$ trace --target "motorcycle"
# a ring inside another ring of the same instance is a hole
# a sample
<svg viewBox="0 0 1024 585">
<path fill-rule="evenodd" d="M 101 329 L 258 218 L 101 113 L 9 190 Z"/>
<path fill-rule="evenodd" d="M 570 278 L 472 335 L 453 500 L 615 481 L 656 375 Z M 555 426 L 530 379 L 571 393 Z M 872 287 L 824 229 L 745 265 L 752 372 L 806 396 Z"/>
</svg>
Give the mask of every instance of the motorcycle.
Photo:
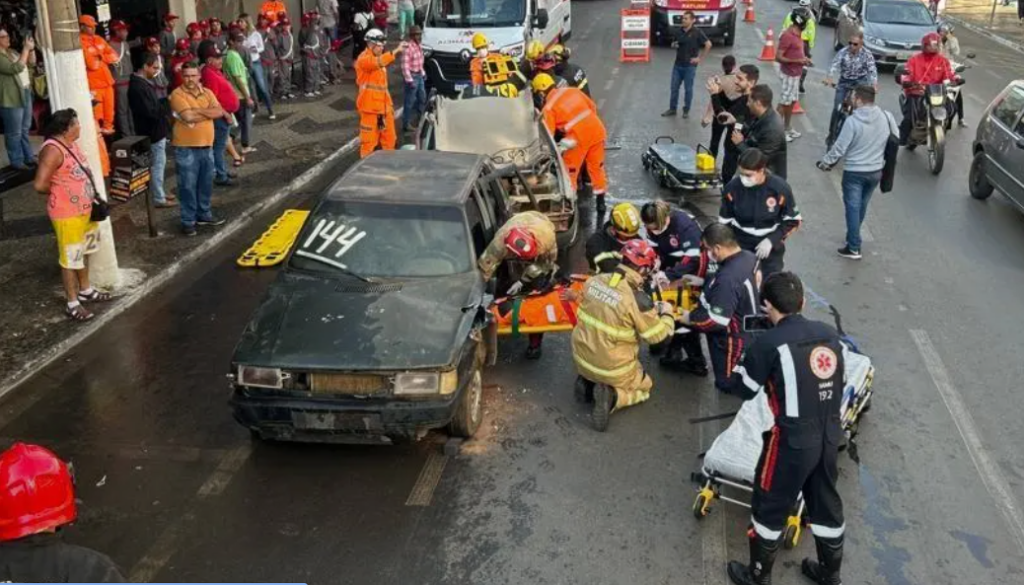
<svg viewBox="0 0 1024 585">
<path fill-rule="evenodd" d="M 853 91 L 847 91 L 846 95 L 838 108 L 833 111 L 830 121 L 829 133 L 826 138 L 826 151 L 830 149 L 839 135 L 846 120 L 853 110 Z M 830 87 L 835 88 L 837 84 L 824 81 L 822 83 Z"/>
<path fill-rule="evenodd" d="M 928 157 L 929 169 L 934 176 L 940 174 L 944 165 L 945 145 L 945 132 L 951 128 L 956 96 L 965 81 L 961 78 L 953 82 L 926 85 L 923 98 L 910 105 L 912 124 L 910 135 L 907 139 L 907 149 L 913 151 L 918 145 L 926 145 L 928 149 Z M 902 80 L 905 71 L 901 65 L 895 72 L 896 81 L 905 88 L 921 87 L 921 85 Z M 899 97 L 901 111 L 906 111 L 907 96 L 901 93 Z M 958 72 L 963 70 L 963 66 L 957 66 Z"/>
</svg>

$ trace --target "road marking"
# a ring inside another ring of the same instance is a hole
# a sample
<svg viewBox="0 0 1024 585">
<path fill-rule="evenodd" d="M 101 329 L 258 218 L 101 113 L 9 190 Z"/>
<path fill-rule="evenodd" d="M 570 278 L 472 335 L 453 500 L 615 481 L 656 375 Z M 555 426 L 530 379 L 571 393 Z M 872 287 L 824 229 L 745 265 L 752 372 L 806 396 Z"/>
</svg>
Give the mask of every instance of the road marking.
<svg viewBox="0 0 1024 585">
<path fill-rule="evenodd" d="M 614 84 L 615 79 L 610 79 L 604 83 L 604 91 L 609 91 Z"/>
<path fill-rule="evenodd" d="M 246 444 L 228 452 L 222 459 L 219 465 L 203 485 L 198 489 L 197 496 L 201 499 L 222 493 L 238 470 L 242 467 L 252 453 L 252 447 L 250 443 Z"/>
<path fill-rule="evenodd" d="M 430 505 L 434 491 L 439 483 L 448 459 L 448 457 L 437 453 L 429 453 L 419 476 L 405 504 L 407 506 L 417 506 L 424 507 Z"/>
<path fill-rule="evenodd" d="M 913 329 L 909 331 L 925 363 L 929 374 L 956 426 L 977 471 L 977 475 L 996 504 L 1008 527 L 1017 545 L 1020 552 L 1024 553 L 1024 517 L 1013 495 L 1009 484 L 997 463 L 993 461 L 984 447 L 975 423 L 960 393 L 953 384 L 946 368 L 926 331 L 918 329 Z"/>
</svg>

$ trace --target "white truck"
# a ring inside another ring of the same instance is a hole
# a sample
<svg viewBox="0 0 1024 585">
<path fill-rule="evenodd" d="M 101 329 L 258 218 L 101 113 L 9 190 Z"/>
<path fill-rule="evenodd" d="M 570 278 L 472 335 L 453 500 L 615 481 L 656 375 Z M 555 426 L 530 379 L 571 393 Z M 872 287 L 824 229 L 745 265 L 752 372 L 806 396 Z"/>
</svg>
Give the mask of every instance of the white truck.
<svg viewBox="0 0 1024 585">
<path fill-rule="evenodd" d="M 474 53 L 470 43 L 474 33 L 482 33 L 490 40 L 492 50 L 501 51 L 520 60 L 527 44 L 536 38 L 546 46 L 567 40 L 571 33 L 571 11 L 570 0 L 429 0 L 425 13 L 422 42 L 429 85 L 443 95 L 456 95 L 470 84 L 469 65 Z"/>
</svg>

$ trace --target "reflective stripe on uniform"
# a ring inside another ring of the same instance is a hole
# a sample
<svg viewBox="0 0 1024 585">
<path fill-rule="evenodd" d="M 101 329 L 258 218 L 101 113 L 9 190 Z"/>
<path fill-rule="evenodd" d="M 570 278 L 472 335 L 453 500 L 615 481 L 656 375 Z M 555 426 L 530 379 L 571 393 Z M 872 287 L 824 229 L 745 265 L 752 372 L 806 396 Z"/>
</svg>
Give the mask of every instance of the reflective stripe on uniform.
<svg viewBox="0 0 1024 585">
<path fill-rule="evenodd" d="M 558 102 L 565 93 L 564 91 L 558 91 L 557 88 L 551 96 L 549 101 L 545 105 L 543 109 L 546 111 L 552 110 L 557 102 Z"/>
<path fill-rule="evenodd" d="M 732 226 L 752 236 L 765 236 L 777 230 L 778 224 L 768 228 L 754 228 L 741 225 L 735 218 L 719 218 L 719 222 Z"/>
<path fill-rule="evenodd" d="M 718 324 L 727 327 L 730 323 L 730 318 L 716 314 L 714 310 L 707 300 L 704 294 L 701 294 L 699 299 L 701 304 L 707 311 L 710 319 L 711 319 Z"/>
<path fill-rule="evenodd" d="M 762 538 L 766 540 L 773 541 L 778 540 L 782 534 L 781 530 L 773 530 L 761 524 L 751 516 L 751 522 L 756 533 Z"/>
<path fill-rule="evenodd" d="M 640 333 L 641 337 L 645 339 L 649 339 L 664 332 L 667 328 L 664 322 L 660 318 L 658 323 L 654 326 L 645 331 Z"/>
<path fill-rule="evenodd" d="M 621 253 L 610 251 L 601 253 L 595 256 L 594 260 L 594 264 L 596 265 L 606 260 L 613 259 L 621 260 L 622 256 Z"/>
<path fill-rule="evenodd" d="M 635 334 L 633 330 L 607 324 L 586 313 L 582 310 L 578 310 L 577 315 L 578 320 L 583 323 L 611 336 L 617 339 L 627 340 L 631 340 L 635 339 Z"/>
<path fill-rule="evenodd" d="M 788 345 L 784 344 L 777 347 L 780 358 L 780 363 L 783 375 L 783 380 L 786 404 L 785 407 L 785 416 L 795 418 L 799 417 L 799 398 L 795 365 L 791 351 Z"/>
<path fill-rule="evenodd" d="M 624 366 L 609 370 L 599 368 L 591 364 L 580 357 L 574 354 L 574 359 L 578 366 L 591 372 L 606 377 L 615 377 L 624 375 L 630 372 L 636 367 L 635 363 L 630 363 Z"/>
<path fill-rule="evenodd" d="M 841 537 L 845 531 L 845 524 L 837 528 L 824 526 L 815 524 L 810 524 L 810 528 L 814 537 L 834 539 Z"/>
<path fill-rule="evenodd" d="M 367 89 L 377 90 L 382 91 L 387 91 L 388 89 L 386 85 L 382 85 L 374 84 L 367 83 L 359 86 L 360 91 Z"/>
<path fill-rule="evenodd" d="M 567 123 L 566 123 L 563 130 L 567 133 L 571 131 L 573 127 L 584 120 L 592 114 L 592 113 L 589 109 L 585 111 L 580 113 Z"/>
<path fill-rule="evenodd" d="M 739 365 L 734 368 L 733 373 L 740 375 L 745 386 L 752 391 L 756 393 L 763 387 L 751 378 L 743 365 Z"/>
</svg>

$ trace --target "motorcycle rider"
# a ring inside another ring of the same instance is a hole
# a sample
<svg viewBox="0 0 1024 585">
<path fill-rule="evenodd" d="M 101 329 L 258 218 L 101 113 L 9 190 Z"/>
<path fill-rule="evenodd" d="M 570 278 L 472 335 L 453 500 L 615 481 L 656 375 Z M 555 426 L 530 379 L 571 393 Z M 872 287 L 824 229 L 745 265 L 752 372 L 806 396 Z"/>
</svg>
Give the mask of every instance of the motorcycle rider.
<svg viewBox="0 0 1024 585">
<path fill-rule="evenodd" d="M 829 134 L 825 144 L 831 144 L 838 135 L 836 129 L 839 120 L 841 109 L 848 93 L 855 87 L 859 85 L 871 85 L 877 90 L 878 75 L 875 58 L 871 53 L 863 48 L 864 42 L 863 33 L 859 30 L 852 33 L 846 46 L 839 51 L 834 58 L 824 83 L 836 89 L 832 117 L 829 128 Z"/>
<path fill-rule="evenodd" d="M 585 247 L 585 255 L 591 270 L 596 273 L 610 273 L 617 268 L 622 258 L 621 249 L 628 242 L 638 237 L 641 223 L 640 213 L 632 203 L 622 202 L 613 207 L 609 220 L 602 229 L 598 230 L 588 238 Z"/>
<path fill-rule="evenodd" d="M 575 391 L 578 400 L 593 398 L 592 422 L 596 430 L 603 432 L 607 427 L 609 416 L 613 412 L 648 400 L 654 382 L 644 370 L 639 358 L 640 339 L 654 345 L 672 336 L 675 326 L 671 304 L 653 301 L 645 289 L 645 282 L 653 272 L 657 263 L 657 254 L 646 240 L 634 239 L 622 246 L 622 263 L 611 273 L 598 274 L 587 281 L 581 294 L 582 298 L 577 313 L 578 322 L 572 333 L 572 351 L 578 374 Z"/>
<path fill-rule="evenodd" d="M 64 543 L 59 530 L 75 521 L 77 516 L 74 482 L 68 465 L 45 447 L 17 442 L 0 455 L 0 578 L 6 582 L 41 583 L 121 583 L 126 581 L 115 563 L 107 556 L 94 550 Z"/>
<path fill-rule="evenodd" d="M 941 84 L 948 81 L 952 82 L 958 80 L 948 59 L 940 53 L 941 38 L 938 32 L 929 32 L 922 37 L 922 50 L 910 58 L 906 64 L 904 74 L 901 80 L 906 98 L 903 105 L 903 116 L 900 126 L 900 146 L 907 146 L 913 126 L 915 111 L 923 115 L 924 109 L 923 103 L 926 87 L 932 84 Z"/>
<path fill-rule="evenodd" d="M 950 62 L 952 66 L 960 56 L 961 52 L 958 38 L 953 33 L 953 26 L 948 23 L 944 23 L 939 26 L 939 31 L 941 38 L 941 52 Z M 961 127 L 966 127 L 964 120 L 963 91 L 956 92 L 955 106 L 958 119 L 958 125 Z"/>
<path fill-rule="evenodd" d="M 555 44 L 548 50 L 548 54 L 552 55 L 556 62 L 554 69 L 554 74 L 566 80 L 570 87 L 575 87 L 583 91 L 587 96 L 591 95 L 585 70 L 581 67 L 569 61 L 571 54 L 568 48 L 561 44 Z"/>
</svg>

